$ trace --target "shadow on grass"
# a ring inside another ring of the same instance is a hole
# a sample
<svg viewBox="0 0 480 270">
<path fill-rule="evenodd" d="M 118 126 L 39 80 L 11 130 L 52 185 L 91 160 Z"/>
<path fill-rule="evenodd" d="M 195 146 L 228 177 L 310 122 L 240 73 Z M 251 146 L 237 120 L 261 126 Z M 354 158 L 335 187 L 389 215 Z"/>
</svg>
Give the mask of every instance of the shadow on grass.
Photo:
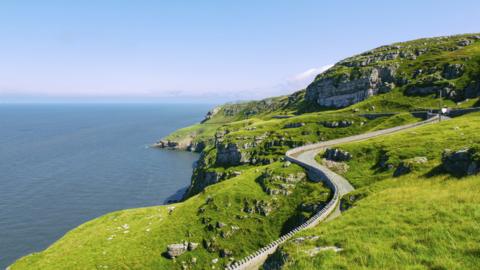
<svg viewBox="0 0 480 270">
<path fill-rule="evenodd" d="M 450 173 L 444 170 L 445 169 L 441 166 L 443 165 L 438 165 L 423 175 L 424 177 L 429 178 L 440 176 L 445 175 L 443 176 L 448 176 L 453 178 L 460 179 L 467 176 L 461 173 Z"/>
<path fill-rule="evenodd" d="M 166 251 L 162 253 L 161 252 L 161 256 L 168 259 L 171 259 L 171 257 L 169 256 L 167 251 Z"/>
<path fill-rule="evenodd" d="M 308 217 L 304 214 L 301 211 L 299 206 L 297 209 L 297 212 L 285 221 L 282 226 L 281 231 L 281 235 L 287 234 L 288 233 L 296 227 L 302 224 L 308 220 Z"/>
</svg>

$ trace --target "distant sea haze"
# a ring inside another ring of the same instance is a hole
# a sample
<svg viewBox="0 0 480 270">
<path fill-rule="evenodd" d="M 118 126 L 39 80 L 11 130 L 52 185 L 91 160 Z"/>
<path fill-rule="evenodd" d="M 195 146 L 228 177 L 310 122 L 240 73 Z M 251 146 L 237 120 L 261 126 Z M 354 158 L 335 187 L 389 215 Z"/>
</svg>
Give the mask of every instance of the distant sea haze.
<svg viewBox="0 0 480 270">
<path fill-rule="evenodd" d="M 178 196 L 189 183 L 194 161 L 198 158 L 197 154 L 148 148 L 148 145 L 177 129 L 200 121 L 211 105 L 169 104 L 73 104 L 37 105 L 27 104 L 7 105 L 0 105 L 0 270 L 4 268 L 20 257 L 44 249 L 67 232 L 86 221 L 115 210 L 163 204 L 174 195 Z"/>
</svg>

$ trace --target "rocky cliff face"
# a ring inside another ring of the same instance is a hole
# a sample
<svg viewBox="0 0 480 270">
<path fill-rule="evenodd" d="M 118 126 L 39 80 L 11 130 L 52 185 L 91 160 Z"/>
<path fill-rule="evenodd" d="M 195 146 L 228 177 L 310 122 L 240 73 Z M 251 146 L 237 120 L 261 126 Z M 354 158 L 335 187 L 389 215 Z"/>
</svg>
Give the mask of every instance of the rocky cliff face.
<svg viewBox="0 0 480 270">
<path fill-rule="evenodd" d="M 479 82 L 471 83 L 466 87 L 462 84 L 461 80 L 464 75 L 469 77 L 471 81 L 479 75 L 474 65 L 478 65 L 478 61 L 471 57 L 457 57 L 450 52 L 462 50 L 480 41 L 480 36 L 476 35 L 458 36 L 434 38 L 394 44 L 389 46 L 384 46 L 341 61 L 329 70 L 317 76 L 314 82 L 307 87 L 305 99 L 308 101 L 315 102 L 320 106 L 337 108 L 344 107 L 357 103 L 371 96 L 390 91 L 398 86 L 407 95 L 425 95 L 438 94 L 441 90 L 444 97 L 459 100 L 479 96 Z"/>
<path fill-rule="evenodd" d="M 395 78 L 397 67 L 396 65 L 388 65 L 380 67 L 370 67 L 361 69 L 355 74 L 349 74 L 345 73 L 333 76 L 328 72 L 320 79 L 316 83 L 312 83 L 307 89 L 306 99 L 317 102 L 318 105 L 326 107 L 345 107 L 359 102 L 379 93 L 389 92 L 395 85 Z"/>
</svg>

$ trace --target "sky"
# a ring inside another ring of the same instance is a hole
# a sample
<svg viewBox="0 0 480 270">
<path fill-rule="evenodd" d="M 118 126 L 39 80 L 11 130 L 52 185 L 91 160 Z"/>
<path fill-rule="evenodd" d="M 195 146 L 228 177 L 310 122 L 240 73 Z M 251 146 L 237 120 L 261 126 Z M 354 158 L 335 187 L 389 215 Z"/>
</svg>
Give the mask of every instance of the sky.
<svg viewBox="0 0 480 270">
<path fill-rule="evenodd" d="M 344 58 L 382 45 L 424 37 L 480 32 L 480 1 L 474 0 L 445 1 L 441 0 L 365 1 L 344 0 L 328 1 L 280 0 L 204 1 L 92 0 L 73 1 L 31 0 L 0 0 L 0 102 L 47 101 L 195 101 L 199 102 L 249 100 L 290 93 L 307 86 L 317 74 Z"/>
</svg>

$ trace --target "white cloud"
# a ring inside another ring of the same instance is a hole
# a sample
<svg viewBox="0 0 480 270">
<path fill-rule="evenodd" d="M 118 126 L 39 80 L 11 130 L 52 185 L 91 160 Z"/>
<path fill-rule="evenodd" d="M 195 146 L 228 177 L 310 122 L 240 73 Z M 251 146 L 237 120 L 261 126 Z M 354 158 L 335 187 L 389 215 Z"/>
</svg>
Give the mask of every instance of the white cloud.
<svg viewBox="0 0 480 270">
<path fill-rule="evenodd" d="M 334 65 L 325 65 L 325 66 L 314 68 L 309 69 L 301 73 L 297 74 L 290 79 L 288 80 L 293 82 L 306 81 L 311 82 L 315 76 L 324 72 L 332 67 Z"/>
</svg>

